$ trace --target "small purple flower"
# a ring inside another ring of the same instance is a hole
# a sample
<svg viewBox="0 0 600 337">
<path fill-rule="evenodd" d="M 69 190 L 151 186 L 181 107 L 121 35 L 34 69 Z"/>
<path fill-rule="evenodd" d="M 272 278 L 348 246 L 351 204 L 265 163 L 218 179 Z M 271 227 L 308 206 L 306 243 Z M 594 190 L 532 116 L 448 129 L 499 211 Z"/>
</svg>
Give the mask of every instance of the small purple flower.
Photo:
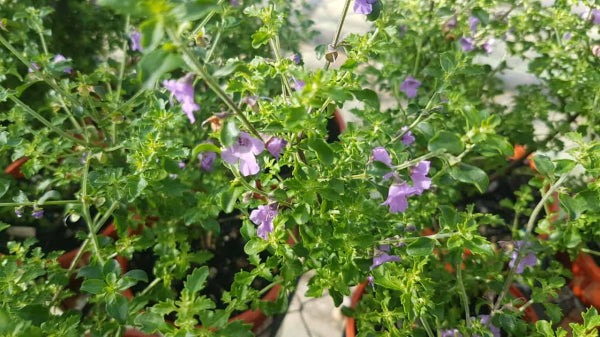
<svg viewBox="0 0 600 337">
<path fill-rule="evenodd" d="M 566 32 L 563 36 L 563 39 L 568 41 L 569 40 L 572 38 L 572 34 L 570 32 Z"/>
<path fill-rule="evenodd" d="M 489 38 L 482 46 L 482 47 L 487 54 L 488 54 L 492 53 L 493 49 L 493 46 L 495 42 L 495 39 L 493 38 Z"/>
<path fill-rule="evenodd" d="M 136 51 L 143 52 L 143 48 L 141 44 L 141 38 L 142 36 L 140 32 L 138 31 L 134 31 L 136 32 L 131 33 L 130 39 L 131 43 L 131 49 L 132 51 Z"/>
<path fill-rule="evenodd" d="M 355 13 L 358 14 L 362 14 L 367 15 L 371 13 L 372 11 L 372 4 L 376 2 L 378 0 L 355 0 L 354 6 L 353 8 Z"/>
<path fill-rule="evenodd" d="M 169 173 L 169 178 L 174 179 L 176 179 L 178 176 L 178 174 L 175 174 L 171 173 L 170 175 Z"/>
<path fill-rule="evenodd" d="M 20 218 L 23 216 L 22 208 L 20 207 L 16 208 L 14 210 L 15 215 Z"/>
<path fill-rule="evenodd" d="M 370 268 L 370 270 L 372 270 L 377 267 L 385 263 L 390 262 L 398 262 L 400 261 L 400 257 L 393 255 L 389 255 L 385 252 L 380 255 L 376 256 L 373 257 L 373 262 Z"/>
<path fill-rule="evenodd" d="M 408 206 L 407 197 L 415 194 L 414 188 L 410 186 L 406 183 L 400 184 L 393 184 L 390 186 L 387 199 L 380 205 L 388 205 L 390 208 L 390 212 L 393 213 L 404 212 Z"/>
<path fill-rule="evenodd" d="M 368 284 L 372 286 L 373 291 L 375 291 L 374 278 L 372 275 L 369 275 L 367 278 Z"/>
<path fill-rule="evenodd" d="M 440 337 L 462 337 L 462 334 L 456 329 L 449 329 L 445 330 L 440 330 Z"/>
<path fill-rule="evenodd" d="M 38 67 L 37 63 L 33 62 L 31 64 L 33 68 L 32 70 L 32 68 L 28 68 L 28 72 L 31 73 L 33 73 L 35 68 L 35 70 L 40 70 L 39 65 Z"/>
<path fill-rule="evenodd" d="M 179 162 L 178 165 L 181 170 L 185 170 L 186 166 L 187 165 L 183 162 Z"/>
<path fill-rule="evenodd" d="M 409 75 L 403 82 L 400 86 L 400 90 L 405 93 L 408 98 L 413 98 L 417 96 L 418 90 L 422 83 L 416 79 Z"/>
<path fill-rule="evenodd" d="M 302 91 L 305 86 L 305 81 L 301 80 L 294 79 L 294 89 L 297 91 Z"/>
<path fill-rule="evenodd" d="M 431 179 L 425 175 L 429 174 L 430 166 L 430 161 L 421 161 L 418 165 L 412 168 L 411 177 L 413 184 L 414 194 L 421 195 L 423 191 L 429 189 L 431 186 Z"/>
<path fill-rule="evenodd" d="M 410 130 L 406 131 L 408 128 L 408 126 L 404 126 L 401 130 L 403 132 L 405 132 L 403 136 L 401 141 L 404 145 L 408 146 L 412 144 L 416 139 L 415 138 Z"/>
<path fill-rule="evenodd" d="M 472 32 L 472 33 L 474 36 L 477 32 L 477 27 L 480 21 L 478 18 L 472 15 L 470 15 L 468 19 L 470 28 Z"/>
<path fill-rule="evenodd" d="M 68 61 L 64 56 L 60 54 L 56 54 L 52 61 L 53 63 L 64 62 L 68 62 Z M 72 72 L 72 67 L 65 67 L 63 70 L 64 73 L 71 74 Z"/>
<path fill-rule="evenodd" d="M 534 267 L 537 263 L 537 259 L 534 253 L 529 253 L 522 258 L 517 267 L 515 271 L 518 274 L 522 274 L 524 270 L 525 266 L 529 266 Z M 528 242 L 524 247 L 524 241 L 520 240 L 515 242 L 515 247 L 511 254 L 511 260 L 508 267 L 513 268 L 515 263 L 517 259 L 518 254 L 521 249 L 529 247 L 532 244 Z"/>
<path fill-rule="evenodd" d="M 196 121 L 193 112 L 199 110 L 199 106 L 194 102 L 194 88 L 192 82 L 191 77 L 185 76 L 176 81 L 174 80 L 167 80 L 163 81 L 163 85 L 166 89 L 170 91 L 173 96 L 182 104 L 182 111 L 184 111 L 192 124 Z"/>
<path fill-rule="evenodd" d="M 216 159 L 217 155 L 216 153 L 211 151 L 207 151 L 202 153 L 202 152 L 198 154 L 198 159 L 201 163 L 201 168 L 207 171 L 212 171 L 213 167 L 214 160 Z"/>
<path fill-rule="evenodd" d="M 258 225 L 257 232 L 257 236 L 265 240 L 269 239 L 268 238 L 268 234 L 273 232 L 273 220 L 278 214 L 277 204 L 275 203 L 268 205 L 262 205 L 258 206 L 258 209 L 252 211 L 249 218 L 254 224 Z"/>
<path fill-rule="evenodd" d="M 292 56 L 292 60 L 296 65 L 300 65 L 301 63 L 301 55 L 299 54 L 295 54 Z"/>
<path fill-rule="evenodd" d="M 241 0 L 230 0 L 230 4 L 233 6 L 239 6 L 241 4 Z"/>
<path fill-rule="evenodd" d="M 377 147 L 372 150 L 372 160 L 379 161 L 383 163 L 389 167 L 392 167 L 390 155 L 384 147 Z"/>
<path fill-rule="evenodd" d="M 474 39 L 471 37 L 463 37 L 459 39 L 459 40 L 461 44 L 463 52 L 472 51 L 475 49 Z"/>
<path fill-rule="evenodd" d="M 600 24 L 600 10 L 599 10 L 595 8 L 591 10 L 591 21 L 595 24 Z"/>
<path fill-rule="evenodd" d="M 264 143 L 259 139 L 251 137 L 247 132 L 241 132 L 237 142 L 233 145 L 225 149 L 221 152 L 221 156 L 224 161 L 231 164 L 237 164 L 239 161 L 240 171 L 244 177 L 255 174 L 259 172 L 260 168 L 254 155 L 260 154 L 264 149 Z"/>
<path fill-rule="evenodd" d="M 32 211 L 32 215 L 35 219 L 39 219 L 43 217 L 44 216 L 44 212 L 43 209 L 34 209 L 33 213 Z"/>
<path fill-rule="evenodd" d="M 444 27 L 445 30 L 449 30 L 457 27 L 457 17 L 458 16 L 454 15 L 445 23 L 443 27 Z"/>
<path fill-rule="evenodd" d="M 491 332 L 494 337 L 501 337 L 501 333 L 499 328 L 490 323 L 489 324 L 490 333 Z M 480 315 L 478 316 L 480 319 L 480 323 L 484 325 L 487 325 L 490 319 L 489 315 Z M 473 337 L 481 337 L 478 335 L 473 335 Z M 472 319 L 475 319 L 473 316 Z"/>
<path fill-rule="evenodd" d="M 267 150 L 278 160 L 279 160 L 280 155 L 283 150 L 287 144 L 287 141 L 281 138 L 276 137 L 272 137 L 267 143 Z"/>
</svg>

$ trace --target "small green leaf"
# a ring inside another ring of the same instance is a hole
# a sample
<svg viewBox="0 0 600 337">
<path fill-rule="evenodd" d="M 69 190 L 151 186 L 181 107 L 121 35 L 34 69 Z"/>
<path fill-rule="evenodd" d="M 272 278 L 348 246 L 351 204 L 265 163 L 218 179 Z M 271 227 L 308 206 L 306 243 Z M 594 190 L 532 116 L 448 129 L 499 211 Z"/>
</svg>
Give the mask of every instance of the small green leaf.
<svg viewBox="0 0 600 337">
<path fill-rule="evenodd" d="M 550 158 L 544 155 L 538 154 L 536 154 L 533 158 L 534 163 L 537 171 L 543 175 L 547 177 L 552 177 L 554 172 L 554 165 L 550 159 Z"/>
<path fill-rule="evenodd" d="M 125 275 L 124 273 L 123 278 L 131 278 L 135 280 L 140 281 L 148 282 L 148 277 L 145 271 L 138 269 L 128 271 Z"/>
<path fill-rule="evenodd" d="M 164 36 L 164 23 L 163 18 L 159 16 L 152 19 L 146 21 L 141 24 L 139 28 L 141 33 L 141 42 L 144 52 L 150 52 L 156 49 L 161 42 Z"/>
<path fill-rule="evenodd" d="M 84 280 L 81 286 L 80 290 L 83 291 L 93 294 L 97 294 L 96 295 L 104 293 L 105 283 L 103 280 L 97 279 L 88 279 Z"/>
<path fill-rule="evenodd" d="M 450 171 L 451 176 L 455 179 L 461 182 L 466 183 L 472 184 L 478 189 L 480 193 L 484 193 L 487 189 L 489 183 L 489 179 L 486 173 L 478 167 L 462 163 L 461 162 L 458 166 L 454 166 Z"/>
<path fill-rule="evenodd" d="M 123 325 L 126 321 L 127 317 L 129 308 L 129 301 L 122 295 L 118 293 L 108 294 L 106 305 L 106 311 L 109 316 L 114 318 Z"/>
<path fill-rule="evenodd" d="M 221 137 L 220 135 L 221 143 L 225 146 L 230 146 L 235 143 L 238 139 L 240 132 L 237 126 L 233 120 L 228 120 L 225 125 L 221 131 Z"/>
<path fill-rule="evenodd" d="M 318 159 L 325 164 L 329 165 L 333 164 L 334 158 L 334 153 L 331 147 L 324 141 L 320 138 L 315 138 L 309 141 L 308 145 L 312 150 L 316 152 Z"/>
<path fill-rule="evenodd" d="M 257 254 L 261 252 L 267 248 L 269 244 L 268 241 L 262 239 L 262 238 L 255 237 L 248 241 L 245 246 L 244 250 L 248 255 L 252 255 Z"/>
<path fill-rule="evenodd" d="M 252 38 L 252 47 L 256 49 L 263 45 L 267 43 L 271 37 L 271 34 L 264 29 L 260 29 L 251 36 Z"/>
<path fill-rule="evenodd" d="M 103 267 L 102 271 L 103 275 L 107 276 L 111 273 L 113 273 L 118 276 L 122 275 L 122 270 L 120 265 L 119 263 L 116 259 L 113 259 L 106 261 Z"/>
<path fill-rule="evenodd" d="M 431 138 L 428 145 L 428 149 L 433 152 L 442 149 L 444 149 L 453 154 L 457 154 L 461 153 L 464 149 L 464 145 L 460 138 L 456 134 L 443 130 L 437 133 L 433 138 Z"/>
<path fill-rule="evenodd" d="M 0 232 L 10 227 L 10 225 L 1 221 L 0 222 Z"/>
<path fill-rule="evenodd" d="M 206 326 L 210 328 L 218 328 L 223 326 L 226 324 L 229 317 L 229 313 L 224 310 L 219 310 L 211 311 L 207 310 L 203 311 L 199 314 L 202 325 Z"/>
<path fill-rule="evenodd" d="M 185 288 L 192 294 L 194 294 L 201 290 L 204 286 L 204 284 L 209 275 L 209 271 L 207 266 L 202 266 L 204 267 L 196 268 L 187 278 L 185 284 Z"/>
<path fill-rule="evenodd" d="M 292 214 L 292 215 L 294 219 L 297 224 L 303 224 L 307 222 L 310 218 L 310 211 L 308 205 L 304 204 L 299 204 L 294 210 Z"/>
<path fill-rule="evenodd" d="M 243 187 L 236 187 L 230 186 L 230 188 L 222 193 L 220 197 L 220 203 L 222 208 L 225 213 L 230 213 L 232 212 L 239 197 L 245 190 Z"/>
<path fill-rule="evenodd" d="M 135 318 L 134 323 L 139 326 L 141 331 L 148 334 L 156 332 L 160 330 L 164 327 L 166 327 L 166 323 L 164 319 L 160 314 L 151 312 L 144 312 L 139 315 Z"/>
<path fill-rule="evenodd" d="M 138 65 L 140 71 L 141 79 L 144 83 L 144 88 L 149 89 L 153 89 L 154 85 L 163 74 L 183 66 L 184 62 L 178 54 L 159 49 L 148 53 L 143 56 Z"/>
<path fill-rule="evenodd" d="M 0 197 L 2 197 L 8 190 L 10 186 L 11 182 L 9 179 L 0 178 Z"/>
<path fill-rule="evenodd" d="M 77 277 L 82 277 L 86 279 L 103 279 L 102 269 L 97 265 L 89 265 L 80 269 L 78 273 L 77 272 Z"/>
<path fill-rule="evenodd" d="M 435 244 L 435 240 L 426 237 L 422 237 L 407 245 L 407 253 L 412 256 L 421 256 L 432 255 Z"/>
<path fill-rule="evenodd" d="M 221 152 L 220 148 L 215 145 L 211 143 L 203 143 L 199 144 L 193 149 L 191 157 L 193 161 L 197 157 L 199 153 L 204 152 L 214 152 L 218 154 Z"/>
</svg>

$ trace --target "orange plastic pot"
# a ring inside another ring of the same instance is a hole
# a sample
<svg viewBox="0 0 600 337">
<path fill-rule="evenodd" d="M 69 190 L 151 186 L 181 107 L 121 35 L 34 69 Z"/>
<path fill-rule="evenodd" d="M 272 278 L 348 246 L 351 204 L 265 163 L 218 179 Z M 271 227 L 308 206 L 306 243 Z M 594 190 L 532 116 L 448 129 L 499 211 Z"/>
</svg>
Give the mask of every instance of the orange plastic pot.
<svg viewBox="0 0 600 337">
<path fill-rule="evenodd" d="M 588 254 L 580 253 L 579 255 L 572 265 L 573 278 L 569 284 L 574 294 L 586 305 L 591 305 L 600 310 L 600 267 L 595 262 L 593 258 Z"/>
<path fill-rule="evenodd" d="M 20 169 L 23 164 L 29 160 L 29 157 L 25 156 L 27 157 L 22 157 L 12 163 L 5 169 L 5 173 L 6 173 L 12 176 L 17 179 L 21 178 L 25 177 L 24 176 Z"/>
</svg>

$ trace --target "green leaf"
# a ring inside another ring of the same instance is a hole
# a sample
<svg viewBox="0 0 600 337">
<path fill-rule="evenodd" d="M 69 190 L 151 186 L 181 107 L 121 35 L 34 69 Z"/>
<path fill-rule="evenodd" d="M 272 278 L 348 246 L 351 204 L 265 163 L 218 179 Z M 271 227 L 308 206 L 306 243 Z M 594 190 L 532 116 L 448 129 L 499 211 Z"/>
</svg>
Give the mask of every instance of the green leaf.
<svg viewBox="0 0 600 337">
<path fill-rule="evenodd" d="M 315 138 L 309 141 L 308 145 L 312 150 L 316 152 L 318 159 L 325 164 L 329 165 L 333 164 L 334 158 L 334 153 L 332 149 L 325 141 L 320 138 Z"/>
<path fill-rule="evenodd" d="M 461 162 L 458 166 L 454 166 L 450 171 L 451 176 L 455 179 L 461 182 L 466 183 L 472 184 L 478 189 L 480 193 L 484 193 L 487 189 L 489 182 L 487 174 L 482 170 L 478 167 L 462 163 Z"/>
<path fill-rule="evenodd" d="M 217 78 L 227 76 L 241 68 L 246 68 L 245 63 L 242 61 L 231 61 L 231 60 L 226 63 L 226 65 L 220 68 L 216 71 L 212 75 Z"/>
<path fill-rule="evenodd" d="M 80 269 L 78 273 L 77 272 L 77 277 L 82 277 L 86 279 L 103 279 L 102 269 L 97 265 L 89 265 Z"/>
<path fill-rule="evenodd" d="M 577 219 L 586 209 L 586 204 L 584 199 L 579 197 L 574 198 L 568 195 L 564 194 L 560 194 L 559 199 L 564 209 L 566 209 L 570 219 L 573 220 Z"/>
<path fill-rule="evenodd" d="M 2 197 L 8 190 L 10 186 L 11 182 L 9 179 L 0 178 L 0 197 Z"/>
<path fill-rule="evenodd" d="M 19 93 L 17 92 L 19 91 L 7 89 L 0 89 L 0 102 L 4 102 L 5 101 L 11 96 L 12 96 Z"/>
<path fill-rule="evenodd" d="M 454 70 L 456 63 L 454 56 L 451 52 L 446 52 L 441 54 L 440 61 L 441 66 L 445 73 L 450 73 Z"/>
<path fill-rule="evenodd" d="M 221 142 L 225 147 L 230 146 L 235 143 L 238 139 L 240 132 L 237 126 L 233 120 L 228 120 L 225 125 L 221 131 L 221 137 L 220 135 Z"/>
<path fill-rule="evenodd" d="M 218 328 L 223 326 L 226 324 L 229 317 L 229 313 L 224 310 L 207 311 L 202 312 L 199 314 L 202 325 L 211 328 Z"/>
<path fill-rule="evenodd" d="M 251 337 L 255 335 L 251 332 L 252 325 L 246 324 L 241 320 L 237 320 L 231 322 L 224 327 L 215 331 L 215 337 L 228 337 L 232 336 L 239 337 Z"/>
<path fill-rule="evenodd" d="M 252 35 L 252 47 L 256 49 L 263 45 L 267 43 L 271 37 L 271 34 L 264 29 L 260 29 Z"/>
<path fill-rule="evenodd" d="M 292 129 L 302 129 L 303 125 L 302 121 L 305 121 L 308 117 L 308 113 L 304 107 L 288 107 L 283 109 L 283 113 L 285 114 L 284 127 Z"/>
<path fill-rule="evenodd" d="M 376 2 L 372 3 L 372 8 L 371 12 L 367 15 L 367 21 L 371 21 L 372 22 L 377 20 L 383 8 L 383 4 L 382 4 L 381 0 L 377 0 Z"/>
<path fill-rule="evenodd" d="M 81 286 L 80 290 L 83 291 L 93 294 L 97 294 L 96 295 L 104 293 L 104 289 L 106 285 L 104 281 L 100 279 L 87 279 L 85 280 L 84 280 Z"/>
<path fill-rule="evenodd" d="M 407 245 L 407 253 L 412 256 L 421 256 L 432 255 L 435 244 L 435 240 L 426 237 L 422 237 Z"/>
<path fill-rule="evenodd" d="M 474 254 L 485 255 L 490 256 L 494 254 L 494 251 L 490 243 L 485 240 L 481 238 L 475 238 L 472 240 L 466 240 L 464 243 L 465 247 L 472 251 Z"/>
<path fill-rule="evenodd" d="M 199 153 L 204 152 L 214 152 L 218 154 L 221 152 L 220 148 L 215 145 L 211 143 L 203 143 L 199 144 L 193 149 L 191 157 L 193 161 L 197 157 Z"/>
<path fill-rule="evenodd" d="M 147 186 L 147 181 L 142 177 L 133 175 L 127 177 L 127 181 L 126 185 L 127 191 L 127 198 L 129 202 L 132 202 L 140 196 L 142 192 Z"/>
<path fill-rule="evenodd" d="M 107 295 L 106 310 L 107 314 L 115 319 L 123 325 L 126 321 L 127 317 L 129 308 L 129 301 L 122 294 L 117 293 Z"/>
<path fill-rule="evenodd" d="M 248 241 L 244 247 L 244 252 L 245 250 L 246 254 L 251 255 L 257 254 L 261 252 L 267 248 L 269 244 L 268 241 L 261 239 L 263 238 L 254 237 L 249 241 Z"/>
<path fill-rule="evenodd" d="M 103 6 L 108 7 L 114 10 L 119 13 L 124 14 L 134 14 L 136 10 L 136 0 L 98 0 L 97 3 L 99 6 Z"/>
<path fill-rule="evenodd" d="M 139 62 L 140 75 L 145 89 L 151 90 L 160 77 L 164 74 L 175 69 L 182 67 L 185 64 L 178 54 L 159 49 L 145 54 Z"/>
<path fill-rule="evenodd" d="M 554 172 L 554 165 L 550 159 L 550 158 L 544 155 L 538 154 L 536 154 L 533 158 L 534 163 L 537 171 L 543 175 L 547 177 L 552 177 Z"/>
<path fill-rule="evenodd" d="M 164 22 L 162 17 L 159 16 L 152 19 L 146 21 L 141 24 L 139 28 L 141 33 L 141 42 L 144 52 L 150 52 L 154 50 L 158 47 L 162 40 L 164 36 Z"/>
<path fill-rule="evenodd" d="M 301 204 L 296 207 L 292 213 L 292 216 L 297 224 L 303 224 L 309 221 L 310 217 L 310 210 L 308 205 L 306 204 Z"/>
<path fill-rule="evenodd" d="M 171 12 L 177 19 L 177 22 L 190 21 L 195 21 L 205 16 L 211 9 L 215 8 L 213 0 L 196 0 L 183 3 L 174 8 Z"/>
<path fill-rule="evenodd" d="M 442 149 L 444 149 L 453 154 L 457 154 L 461 153 L 464 149 L 464 145 L 460 138 L 456 134 L 443 130 L 437 133 L 433 138 L 431 138 L 428 144 L 428 149 L 433 152 Z"/>
<path fill-rule="evenodd" d="M 197 268 L 188 276 L 184 285 L 187 290 L 192 294 L 194 294 L 201 290 L 204 286 L 204 284 L 207 279 L 209 275 L 209 270 L 207 266 L 202 266 L 204 267 Z"/>
<path fill-rule="evenodd" d="M 145 271 L 138 269 L 128 271 L 125 275 L 124 273 L 123 278 L 130 278 L 135 280 L 140 281 L 148 282 L 148 277 Z"/>
<path fill-rule="evenodd" d="M 0 232 L 10 227 L 10 225 L 1 221 L 0 222 Z"/>
<path fill-rule="evenodd" d="M 372 90 L 368 89 L 364 89 L 362 90 L 356 90 L 352 92 L 357 100 L 361 101 L 377 110 L 381 109 L 380 108 L 380 103 L 379 98 L 376 92 Z"/>
<path fill-rule="evenodd" d="M 106 261 L 103 267 L 102 272 L 105 277 L 111 273 L 112 273 L 118 276 L 120 276 L 122 273 L 121 265 L 119 263 L 116 259 L 111 259 L 107 261 Z"/>
<path fill-rule="evenodd" d="M 236 187 L 230 186 L 230 188 L 222 193 L 220 197 L 220 203 L 222 208 L 225 213 L 230 213 L 232 212 L 237 201 L 239 197 L 245 190 L 243 187 Z"/>
<path fill-rule="evenodd" d="M 162 330 L 162 328 L 166 327 L 166 323 L 162 315 L 157 313 L 149 312 L 144 312 L 139 315 L 135 318 L 134 323 L 139 326 L 141 331 L 148 334 L 156 332 Z"/>
<path fill-rule="evenodd" d="M 535 327 L 536 325 L 536 331 L 545 337 L 554 337 L 555 335 L 553 331 L 552 326 L 550 322 L 543 320 L 541 320 L 536 322 Z"/>
</svg>

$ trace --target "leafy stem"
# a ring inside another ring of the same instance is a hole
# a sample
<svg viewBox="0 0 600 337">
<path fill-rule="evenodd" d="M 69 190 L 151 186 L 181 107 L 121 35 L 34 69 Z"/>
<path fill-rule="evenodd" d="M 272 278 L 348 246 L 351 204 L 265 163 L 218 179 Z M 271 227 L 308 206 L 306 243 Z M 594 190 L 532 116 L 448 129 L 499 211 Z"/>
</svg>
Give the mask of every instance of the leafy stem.
<svg viewBox="0 0 600 337">
<path fill-rule="evenodd" d="M 535 207 L 530 216 L 528 221 L 523 239 L 524 242 L 528 242 L 529 236 L 530 236 L 536 221 L 538 215 L 548 200 L 553 194 L 564 182 L 569 174 L 564 174 L 549 188 Z M 492 319 L 497 312 L 501 305 L 503 300 L 507 293 L 511 285 L 516 274 L 516 270 L 524 256 L 525 249 L 518 249 L 516 258 L 512 268 L 509 271 L 502 290 L 493 306 L 488 323 L 491 323 Z"/>
<path fill-rule="evenodd" d="M 338 24 L 331 46 L 334 49 L 336 49 L 338 45 L 345 20 L 350 6 L 351 0 L 346 0 L 343 10 L 342 15 Z M 324 68 L 327 70 L 331 64 L 331 63 L 328 59 L 327 61 Z"/>
<path fill-rule="evenodd" d="M 461 263 L 457 263 L 456 267 L 457 285 L 459 290 L 459 294 L 461 298 L 461 301 L 463 304 L 464 309 L 465 313 L 465 318 L 467 326 L 469 327 L 471 326 L 470 317 L 470 312 L 468 298 L 463 281 Z"/>
<path fill-rule="evenodd" d="M 127 59 L 128 40 L 124 39 L 122 47 L 123 57 L 122 61 L 120 65 L 118 81 L 116 93 L 117 102 L 119 100 L 121 93 L 122 84 L 123 80 L 125 67 Z M 124 33 L 127 34 L 129 30 L 130 20 L 130 15 L 126 15 L 125 22 Z"/>
<path fill-rule="evenodd" d="M 79 204 L 82 202 L 79 200 L 58 200 L 56 201 L 46 201 L 42 203 L 36 202 L 22 202 L 4 203 L 0 203 L 0 207 L 10 207 L 31 206 L 37 205 L 41 206 L 43 205 L 46 206 L 60 205 L 73 204 Z"/>
<path fill-rule="evenodd" d="M 97 236 L 92 219 L 90 215 L 89 204 L 89 198 L 87 194 L 87 186 L 89 169 L 89 165 L 90 159 L 92 156 L 91 154 L 86 157 L 85 162 L 82 179 L 82 191 L 81 195 L 82 205 L 82 210 L 83 216 L 88 227 L 89 233 L 89 238 L 92 244 L 95 253 L 99 261 L 104 265 L 104 260 L 100 253 Z"/>
</svg>

